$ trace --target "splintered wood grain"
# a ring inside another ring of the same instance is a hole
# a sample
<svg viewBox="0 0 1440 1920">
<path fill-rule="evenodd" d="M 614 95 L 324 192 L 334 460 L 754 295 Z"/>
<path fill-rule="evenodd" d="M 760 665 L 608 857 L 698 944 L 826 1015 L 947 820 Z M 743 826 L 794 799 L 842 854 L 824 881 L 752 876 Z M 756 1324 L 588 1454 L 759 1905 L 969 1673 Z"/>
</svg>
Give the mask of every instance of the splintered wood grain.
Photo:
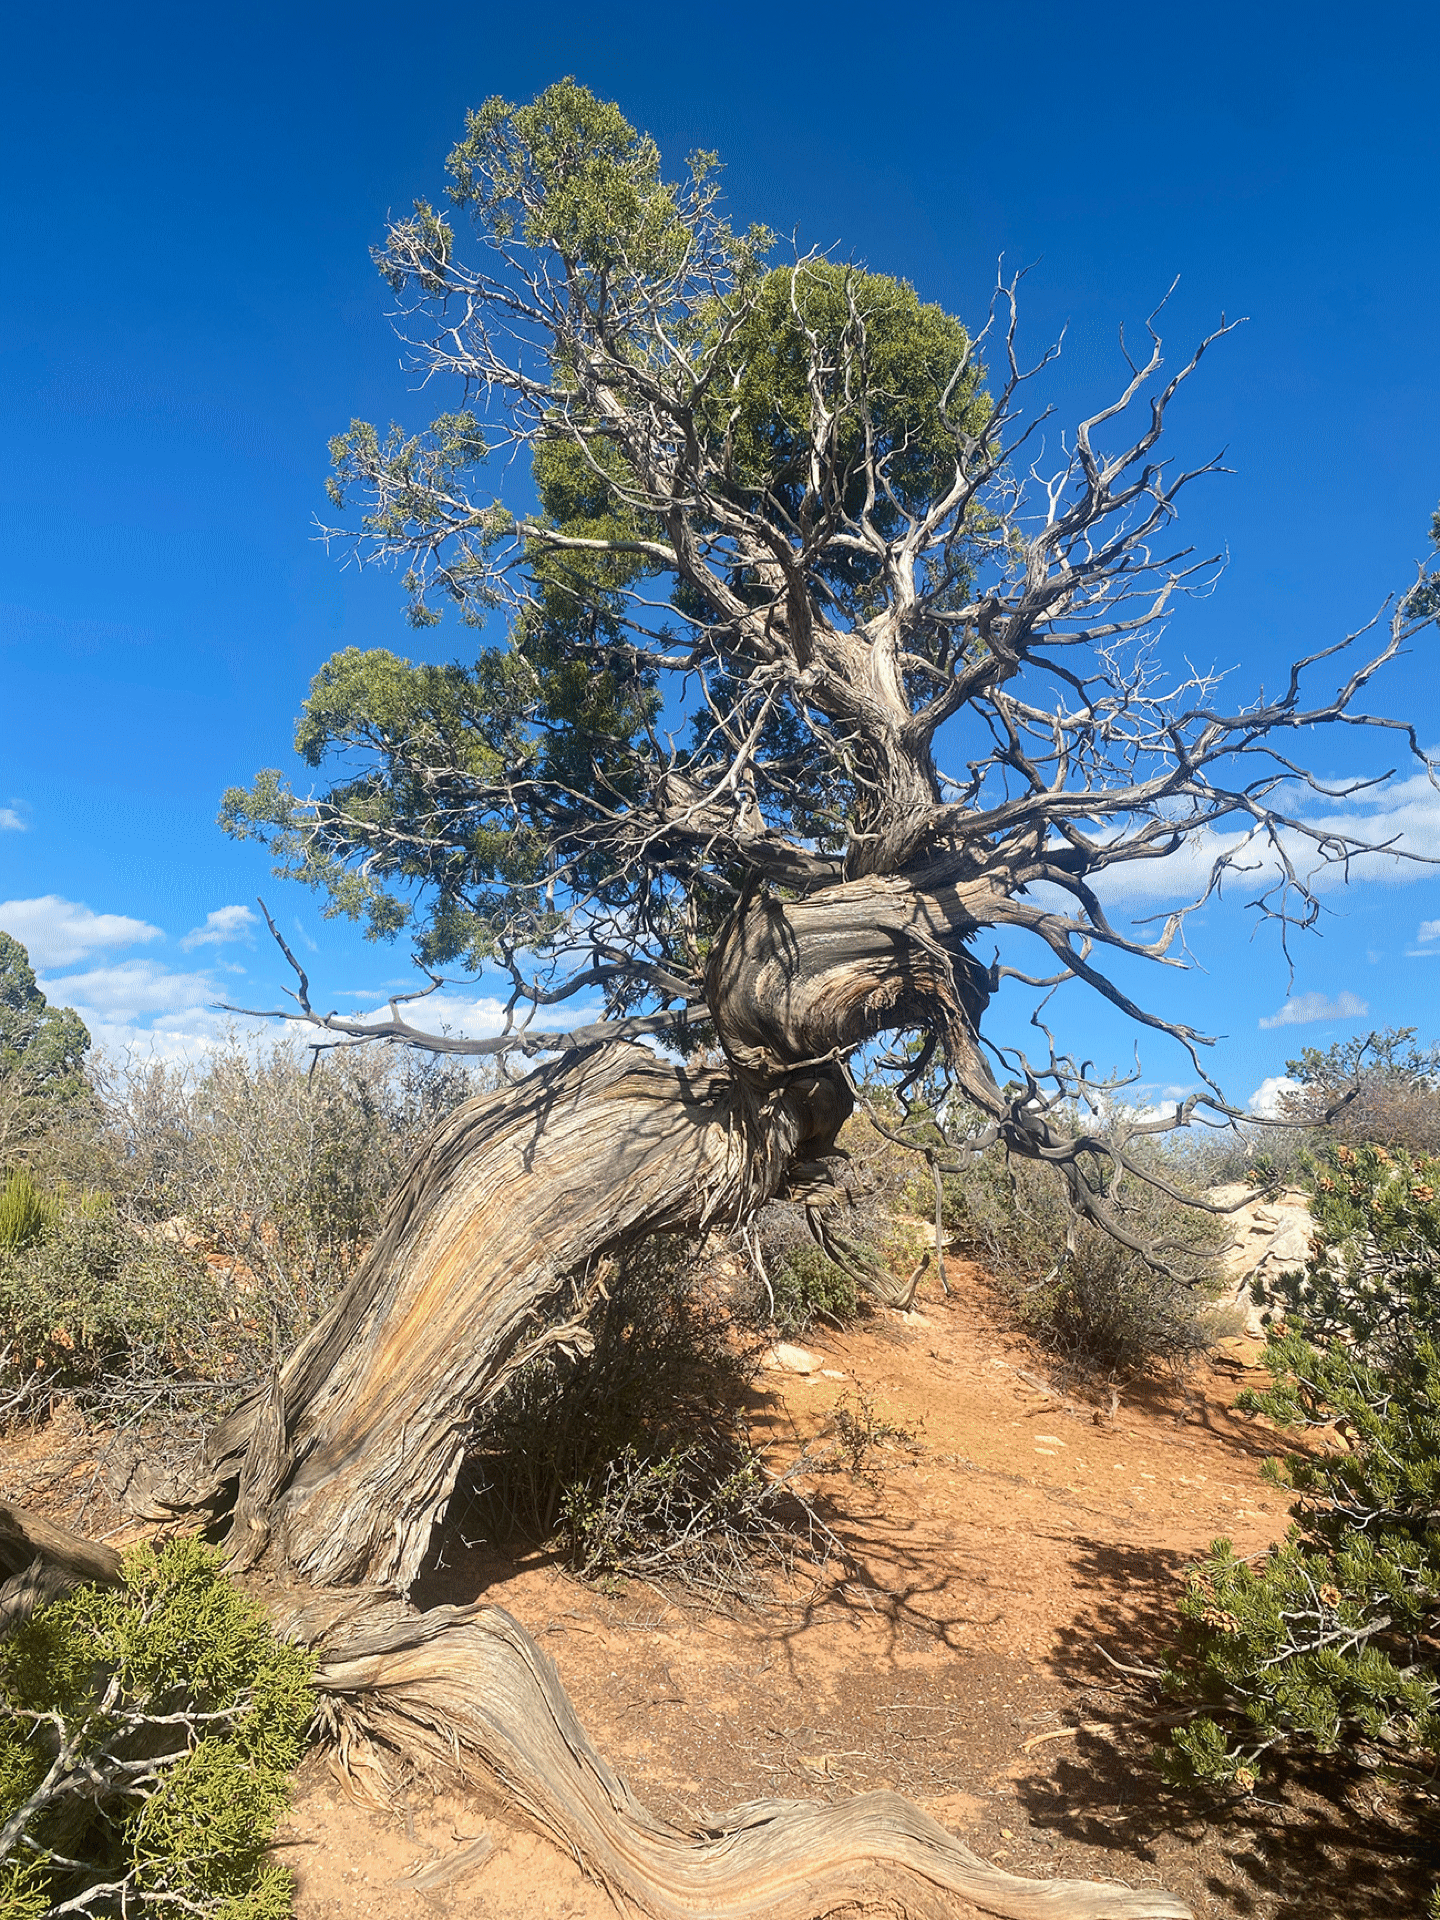
<svg viewBox="0 0 1440 1920">
<path fill-rule="evenodd" d="M 212 1438 L 206 1498 L 236 1479 L 231 1545 L 238 1562 L 252 1562 L 272 1539 L 294 1572 L 319 1585 L 359 1582 L 405 1590 L 414 1578 L 454 1486 L 474 1414 L 501 1387 L 569 1277 L 593 1255 L 640 1233 L 694 1225 L 741 1190 L 744 1157 L 724 1075 L 688 1072 L 629 1044 L 536 1073 L 518 1087 L 470 1103 L 443 1122 L 406 1176 L 368 1258 L 336 1305 L 262 1393 Z"/>
<path fill-rule="evenodd" d="M 963 1903 L 1015 1920 L 1192 1920 L 1190 1908 L 1167 1893 L 1072 1880 L 1035 1881 L 994 1869 L 913 1804 L 893 1792 L 871 1792 L 834 1805 L 788 1800 L 756 1801 L 688 1830 L 660 1818 L 638 1800 L 590 1743 L 550 1661 L 512 1617 L 500 1608 L 478 1605 L 407 1615 L 395 1606 L 353 1600 L 318 1604 L 288 1629 L 320 1652 L 317 1683 L 343 1754 L 372 1776 L 386 1747 L 422 1753 L 488 1779 L 585 1865 L 618 1900 L 655 1920 L 806 1920 L 847 1911 L 890 1912 L 910 1920 L 954 1920 Z"/>
</svg>

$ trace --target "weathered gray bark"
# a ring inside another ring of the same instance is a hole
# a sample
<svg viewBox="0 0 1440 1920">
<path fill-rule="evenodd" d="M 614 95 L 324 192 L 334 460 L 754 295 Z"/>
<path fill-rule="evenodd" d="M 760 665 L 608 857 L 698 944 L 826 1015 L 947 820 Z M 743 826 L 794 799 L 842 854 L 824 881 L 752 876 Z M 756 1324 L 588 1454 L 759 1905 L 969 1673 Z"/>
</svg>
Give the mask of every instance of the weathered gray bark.
<svg viewBox="0 0 1440 1920">
<path fill-rule="evenodd" d="M 1169 1894 L 1072 1880 L 1032 1881 L 993 1868 L 898 1793 L 872 1792 L 833 1805 L 774 1800 L 750 1803 L 687 1830 L 655 1815 L 604 1762 L 587 1737 L 550 1661 L 509 1614 L 489 1606 L 435 1609 L 422 1616 L 323 1600 L 287 1629 L 318 1648 L 323 1711 L 342 1754 L 364 1775 L 375 1744 L 454 1766 L 491 1784 L 578 1859 L 615 1896 L 618 1907 L 660 1920 L 809 1920 L 842 1913 L 891 1914 L 907 1920 L 954 1920 L 959 1901 L 1014 1920 L 1191 1920 L 1190 1908 Z"/>
<path fill-rule="evenodd" d="M 554 1310 L 573 1276 L 599 1255 L 658 1231 L 738 1223 L 783 1185 L 812 1179 L 851 1107 L 839 1060 L 870 1032 L 924 1018 L 939 1021 L 956 1046 L 969 1044 L 979 989 L 954 928 L 971 924 L 952 899 L 940 904 L 897 881 L 864 880 L 803 900 L 745 902 L 714 946 L 708 999 L 729 1067 L 690 1071 L 623 1043 L 546 1064 L 518 1085 L 464 1106 L 442 1123 L 407 1173 L 367 1259 L 336 1305 L 264 1388 L 211 1435 L 205 1476 L 187 1502 L 230 1512 L 229 1547 L 240 1565 L 270 1547 L 307 1581 L 409 1589 L 453 1489 L 476 1414 L 553 1329 Z"/>
<path fill-rule="evenodd" d="M 0 1501 L 0 1637 L 28 1617 L 36 1608 L 84 1583 L 116 1584 L 122 1559 L 114 1547 L 91 1541 L 22 1508 Z"/>
</svg>

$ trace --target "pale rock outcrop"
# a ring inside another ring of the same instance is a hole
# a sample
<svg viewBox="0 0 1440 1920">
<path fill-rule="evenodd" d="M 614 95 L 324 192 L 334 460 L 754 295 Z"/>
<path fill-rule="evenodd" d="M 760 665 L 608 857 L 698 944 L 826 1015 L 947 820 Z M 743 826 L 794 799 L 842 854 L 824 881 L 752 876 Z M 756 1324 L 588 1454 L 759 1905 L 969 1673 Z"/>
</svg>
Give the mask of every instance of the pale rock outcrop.
<svg viewBox="0 0 1440 1920">
<path fill-rule="evenodd" d="M 1263 1338 L 1262 1308 L 1253 1299 L 1254 1281 L 1271 1282 L 1281 1273 L 1305 1267 L 1315 1227 L 1309 1210 L 1309 1196 L 1300 1189 L 1287 1188 L 1272 1196 L 1258 1193 L 1241 1182 L 1212 1188 L 1207 1197 L 1218 1205 L 1237 1208 L 1229 1217 L 1230 1237 L 1220 1258 L 1224 1280 L 1223 1305 L 1233 1306 L 1245 1315 L 1246 1333 Z"/>
</svg>

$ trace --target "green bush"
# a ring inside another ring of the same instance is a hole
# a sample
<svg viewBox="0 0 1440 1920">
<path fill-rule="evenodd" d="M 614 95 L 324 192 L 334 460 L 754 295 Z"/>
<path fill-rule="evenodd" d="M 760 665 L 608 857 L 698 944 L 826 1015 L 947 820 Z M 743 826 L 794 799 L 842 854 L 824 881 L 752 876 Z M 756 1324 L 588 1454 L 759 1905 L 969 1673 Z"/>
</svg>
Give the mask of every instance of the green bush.
<svg viewBox="0 0 1440 1920">
<path fill-rule="evenodd" d="M 60 1198 L 41 1190 L 27 1171 L 17 1168 L 10 1173 L 0 1191 L 0 1254 L 22 1251 L 46 1235 L 57 1223 L 63 1210 Z"/>
<path fill-rule="evenodd" d="M 861 1309 L 860 1289 L 854 1278 L 828 1258 L 818 1246 L 801 1244 L 787 1248 L 777 1258 L 769 1271 L 776 1326 L 784 1333 L 803 1337 L 819 1319 L 841 1328 L 857 1319 Z"/>
<path fill-rule="evenodd" d="M 290 1876 L 265 1860 L 313 1709 L 310 1655 L 278 1641 L 259 1607 L 224 1579 L 218 1553 L 182 1539 L 158 1552 L 143 1546 L 126 1555 L 120 1589 L 88 1587 L 40 1609 L 0 1645 L 0 1910 L 8 1920 L 35 1920 L 56 1910 L 99 1916 L 154 1910 L 235 1920 L 279 1920 L 291 1910 Z"/>
<path fill-rule="evenodd" d="M 1271 1302 L 1275 1315 L 1264 1357 L 1273 1385 L 1239 1402 L 1290 1430 L 1333 1427 L 1336 1440 L 1319 1452 L 1267 1464 L 1272 1478 L 1296 1493 L 1286 1540 L 1258 1560 L 1239 1560 L 1223 1539 L 1190 1575 L 1180 1609 L 1187 1631 L 1170 1664 L 1170 1684 L 1205 1710 L 1175 1735 L 1166 1765 L 1175 1777 L 1252 1789 L 1271 1755 L 1290 1747 L 1431 1777 L 1440 1759 L 1440 1248 L 1440 1160 L 1341 1145 L 1329 1147 L 1312 1168 L 1317 1236 L 1307 1270 L 1284 1276 Z"/>
<path fill-rule="evenodd" d="M 182 1401 L 195 1383 L 240 1382 L 262 1362 L 254 1349 L 259 1322 L 247 1328 L 234 1300 L 227 1298 L 205 1260 L 171 1239 L 146 1239 L 120 1219 L 109 1202 L 91 1199 L 61 1208 L 49 1231 L 17 1251 L 0 1251 L 0 1389 L 8 1389 L 16 1414 L 59 1390 L 74 1395 L 82 1405 L 102 1405 L 122 1414 L 129 1402 Z"/>
</svg>

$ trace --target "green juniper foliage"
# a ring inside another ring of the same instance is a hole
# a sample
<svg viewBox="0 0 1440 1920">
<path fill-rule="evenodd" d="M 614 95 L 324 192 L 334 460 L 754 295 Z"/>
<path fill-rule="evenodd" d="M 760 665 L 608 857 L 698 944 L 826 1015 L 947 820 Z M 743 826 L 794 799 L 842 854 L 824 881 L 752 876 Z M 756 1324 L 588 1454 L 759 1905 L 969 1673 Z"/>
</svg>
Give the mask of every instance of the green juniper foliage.
<svg viewBox="0 0 1440 1920">
<path fill-rule="evenodd" d="M 568 287 L 576 334 L 519 327 L 527 369 L 550 395 L 530 448 L 538 517 L 522 522 L 470 491 L 498 438 L 496 418 L 452 410 L 415 435 L 358 421 L 332 442 L 332 502 L 371 501 L 361 523 L 367 552 L 407 555 L 410 620 L 427 627 L 447 599 L 477 626 L 493 613 L 497 554 L 521 554 L 527 583 L 503 644 L 486 643 L 471 662 L 426 666 L 380 650 L 337 653 L 315 676 L 295 737 L 302 758 L 344 770 L 318 797 L 302 798 L 272 769 L 224 795 L 222 826 L 270 845 L 282 873 L 303 880 L 379 939 L 407 932 L 426 965 L 478 965 L 518 949 L 565 954 L 574 900 L 639 920 L 655 964 L 693 970 L 739 879 L 711 847 L 691 863 L 684 849 L 709 830 L 665 836 L 638 865 L 634 822 L 665 799 L 712 786 L 733 750 L 713 711 L 738 696 L 751 667 L 726 653 L 713 606 L 677 573 L 670 529 L 653 507 L 633 443 L 587 409 L 571 364 L 591 324 L 637 374 L 680 386 L 697 456 L 734 510 L 813 520 L 814 359 L 819 353 L 835 423 L 825 515 L 858 513 L 882 458 L 887 486 L 866 510 L 882 535 L 953 481 L 957 429 L 980 425 L 990 407 L 962 325 L 900 280 L 819 259 L 773 269 L 767 230 L 736 234 L 720 216 L 716 156 L 692 155 L 686 180 L 666 182 L 655 142 L 569 79 L 523 107 L 492 99 L 472 115 L 449 161 L 451 202 L 483 241 Z M 763 694 L 754 704 L 753 797 L 767 820 L 824 848 L 838 846 L 869 804 L 842 756 L 815 751 L 812 712 Z M 450 217 L 420 202 L 376 262 L 406 304 L 446 298 L 465 275 Z M 835 618 L 858 623 L 879 606 L 885 564 L 857 542 L 818 539 L 812 566 Z M 671 750 L 659 740 L 663 679 L 690 651 L 708 678 Z M 954 594 L 964 597 L 971 544 L 993 530 L 978 503 L 948 555 Z M 627 1012 L 655 983 L 600 971 L 612 1012 Z M 773 587 L 738 564 L 726 571 L 726 589 L 760 607 Z M 659 645 L 635 631 L 635 595 L 659 608 Z"/>
<path fill-rule="evenodd" d="M 803 1337 L 818 1320 L 841 1327 L 854 1321 L 861 1312 L 860 1288 L 853 1277 L 833 1261 L 817 1246 L 801 1244 L 785 1249 L 771 1267 L 769 1277 L 774 1303 L 775 1324 L 783 1332 Z"/>
<path fill-rule="evenodd" d="M 0 1168 L 63 1108 L 87 1094 L 82 1062 L 91 1045 L 88 1031 L 74 1009 L 51 1007 L 37 984 L 25 947 L 10 935 L 0 931 Z"/>
<path fill-rule="evenodd" d="M 189 1539 L 126 1554 L 121 1588 L 87 1587 L 40 1609 L 0 1646 L 0 1913 L 8 1920 L 36 1920 L 57 1908 L 100 1917 L 144 1910 L 230 1920 L 280 1920 L 291 1911 L 289 1874 L 266 1859 L 267 1847 L 288 1798 L 288 1776 L 300 1758 L 313 1708 L 311 1655 L 277 1640 L 261 1609 L 225 1579 L 217 1552 Z"/>
<path fill-rule="evenodd" d="M 1431 1776 L 1440 1758 L 1440 1524 L 1440 1160 L 1338 1143 L 1312 1163 L 1316 1240 L 1308 1267 L 1281 1280 L 1264 1360 L 1274 1384 L 1239 1403 L 1289 1429 L 1334 1428 L 1335 1441 L 1318 1452 L 1269 1463 L 1272 1479 L 1296 1493 L 1287 1538 L 1264 1557 L 1240 1560 L 1224 1539 L 1190 1575 L 1180 1610 L 1188 1631 L 1171 1667 L 1171 1684 L 1207 1710 L 1174 1736 L 1167 1766 L 1178 1778 L 1253 1788 L 1268 1752 L 1289 1746 L 1356 1757 L 1411 1775 Z"/>
</svg>

